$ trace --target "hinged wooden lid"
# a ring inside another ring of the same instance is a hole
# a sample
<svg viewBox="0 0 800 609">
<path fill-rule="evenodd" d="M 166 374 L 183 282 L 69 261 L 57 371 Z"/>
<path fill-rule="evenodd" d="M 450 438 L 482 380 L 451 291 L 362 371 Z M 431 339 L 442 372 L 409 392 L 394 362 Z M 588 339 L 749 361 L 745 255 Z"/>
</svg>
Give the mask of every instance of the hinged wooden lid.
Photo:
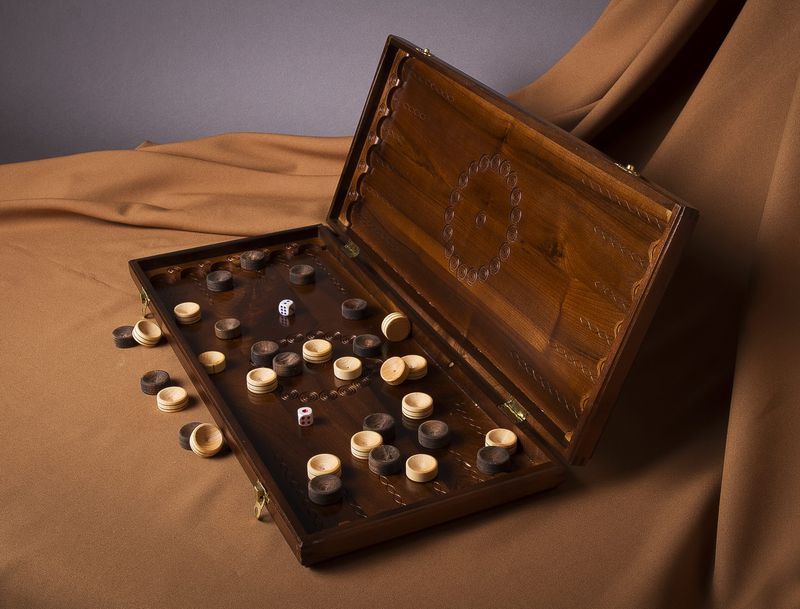
<svg viewBox="0 0 800 609">
<path fill-rule="evenodd" d="M 498 405 L 525 431 L 542 438 L 568 462 L 579 463 L 590 457 L 603 425 L 696 214 L 571 135 L 522 111 L 509 101 L 411 44 L 390 36 L 329 214 L 329 224 L 347 241 L 366 251 L 438 326 L 451 336 L 455 348 L 498 397 Z"/>
</svg>

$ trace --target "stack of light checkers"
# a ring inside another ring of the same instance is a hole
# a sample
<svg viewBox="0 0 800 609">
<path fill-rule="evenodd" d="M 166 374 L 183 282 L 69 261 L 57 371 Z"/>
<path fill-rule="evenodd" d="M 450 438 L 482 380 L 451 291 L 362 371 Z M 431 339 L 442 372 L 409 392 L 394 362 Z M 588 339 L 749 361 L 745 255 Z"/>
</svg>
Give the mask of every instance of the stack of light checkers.
<svg viewBox="0 0 800 609">
<path fill-rule="evenodd" d="M 485 440 L 485 446 L 497 446 L 506 449 L 511 455 L 516 451 L 518 438 L 514 432 L 508 429 L 502 428 L 495 428 L 486 433 Z"/>
<path fill-rule="evenodd" d="M 246 382 L 248 391 L 255 394 L 263 394 L 273 392 L 278 386 L 277 374 L 270 368 L 262 367 L 251 370 L 247 373 Z"/>
<path fill-rule="evenodd" d="M 381 378 L 388 384 L 394 386 L 402 384 L 408 377 L 410 369 L 402 358 L 395 356 L 385 360 L 381 366 L 380 371 Z"/>
<path fill-rule="evenodd" d="M 208 374 L 216 374 L 223 371 L 226 366 L 226 357 L 222 352 L 216 351 L 207 351 L 199 354 L 198 359 Z"/>
<path fill-rule="evenodd" d="M 427 482 L 436 478 L 438 474 L 438 462 L 436 458 L 430 455 L 420 453 L 413 455 L 406 460 L 406 474 L 407 478 L 415 482 Z"/>
<path fill-rule="evenodd" d="M 184 302 L 175 306 L 173 310 L 178 323 L 182 325 L 190 325 L 198 322 L 201 317 L 201 310 L 199 304 L 192 302 Z"/>
<path fill-rule="evenodd" d="M 371 450 L 382 445 L 383 439 L 381 435 L 374 431 L 359 431 L 351 437 L 351 453 L 356 459 L 363 460 L 368 460 L 369 456 Z"/>
<path fill-rule="evenodd" d="M 202 457 L 208 458 L 213 456 L 220 452 L 224 445 L 224 438 L 220 429 L 212 424 L 203 423 L 195 427 L 191 433 L 189 443 L 191 450 L 196 454 Z"/>
<path fill-rule="evenodd" d="M 341 461 L 337 456 L 327 453 L 323 453 L 312 456 L 307 463 L 307 474 L 309 479 L 323 475 L 332 475 L 341 476 Z"/>
<path fill-rule="evenodd" d="M 402 399 L 402 412 L 403 416 L 409 419 L 418 420 L 428 418 L 433 412 L 433 398 L 428 394 L 421 392 L 413 392 L 405 395 Z"/>
<path fill-rule="evenodd" d="M 417 380 L 426 376 L 428 368 L 427 359 L 421 355 L 406 355 L 401 357 L 408 369 L 408 373 L 407 380 Z"/>
<path fill-rule="evenodd" d="M 185 389 L 177 386 L 171 386 L 160 390 L 156 396 L 157 406 L 160 411 L 169 413 L 183 410 L 188 404 L 188 395 Z"/>
<path fill-rule="evenodd" d="M 352 380 L 358 378 L 362 372 L 362 366 L 361 362 L 358 358 L 350 356 L 345 356 L 334 361 L 333 368 L 334 376 L 341 380 Z"/>
<path fill-rule="evenodd" d="M 333 350 L 332 345 L 329 341 L 322 339 L 313 339 L 304 343 L 303 348 L 303 359 L 308 362 L 317 364 L 326 362 L 331 359 Z"/>
<path fill-rule="evenodd" d="M 383 333 L 390 342 L 398 342 L 407 338 L 411 330 L 411 324 L 407 316 L 399 312 L 394 312 L 387 315 L 382 322 L 381 329 Z"/>
<path fill-rule="evenodd" d="M 142 319 L 135 324 L 132 331 L 132 336 L 135 341 L 141 345 L 147 347 L 155 347 L 159 342 L 162 336 L 162 331 L 156 323 L 150 320 Z"/>
</svg>

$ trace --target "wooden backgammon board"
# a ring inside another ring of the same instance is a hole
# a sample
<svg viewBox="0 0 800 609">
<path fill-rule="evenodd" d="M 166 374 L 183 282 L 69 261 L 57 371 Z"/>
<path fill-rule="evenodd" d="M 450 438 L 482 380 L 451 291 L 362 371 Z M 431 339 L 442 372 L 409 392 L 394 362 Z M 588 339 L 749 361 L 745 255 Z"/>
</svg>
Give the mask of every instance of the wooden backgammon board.
<svg viewBox="0 0 800 609">
<path fill-rule="evenodd" d="M 584 463 L 591 455 L 630 364 L 696 218 L 696 212 L 563 131 L 523 112 L 504 98 L 408 42 L 389 37 L 325 224 L 130 261 L 131 273 L 156 319 L 254 486 L 260 507 L 266 507 L 302 564 L 311 564 L 558 485 L 568 465 Z M 317 454 L 339 457 L 338 475 L 327 474 L 309 491 L 309 460 Z M 371 452 L 374 435 L 359 436 L 367 416 L 394 418 L 394 430 Z M 272 367 L 253 364 L 252 345 L 263 340 L 277 345 Z M 517 437 L 516 450 L 483 450 L 488 431 Z M 411 466 L 375 474 L 367 458 L 412 460 Z M 366 351 L 353 344 L 368 334 L 381 340 Z M 222 367 L 207 358 L 210 351 L 225 357 Z M 425 376 L 412 373 L 426 363 Z"/>
</svg>

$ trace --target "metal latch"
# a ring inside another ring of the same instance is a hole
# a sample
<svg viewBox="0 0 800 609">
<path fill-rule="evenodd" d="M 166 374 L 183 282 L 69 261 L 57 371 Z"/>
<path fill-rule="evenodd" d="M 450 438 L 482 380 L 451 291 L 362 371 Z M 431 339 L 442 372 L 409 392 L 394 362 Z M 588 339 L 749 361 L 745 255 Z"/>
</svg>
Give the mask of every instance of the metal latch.
<svg viewBox="0 0 800 609">
<path fill-rule="evenodd" d="M 147 311 L 150 303 L 149 297 L 143 288 L 140 288 L 140 296 L 142 307 L 142 318 L 145 319 L 147 315 Z"/>
<path fill-rule="evenodd" d="M 260 520 L 266 507 L 270 500 L 268 492 L 260 481 L 256 481 L 254 488 L 255 497 L 254 514 L 257 520 Z"/>
<path fill-rule="evenodd" d="M 501 409 L 506 410 L 508 414 L 518 422 L 522 422 L 526 420 L 528 413 L 526 409 L 522 407 L 516 399 L 512 397 L 508 400 L 500 405 Z"/>
<path fill-rule="evenodd" d="M 343 248 L 346 255 L 351 258 L 356 258 L 360 253 L 360 248 L 354 241 L 350 240 L 344 244 Z"/>
<path fill-rule="evenodd" d="M 623 165 L 619 163 L 614 164 L 631 175 L 636 176 L 634 177 L 639 177 L 639 173 L 636 169 L 634 165 L 630 164 Z"/>
</svg>

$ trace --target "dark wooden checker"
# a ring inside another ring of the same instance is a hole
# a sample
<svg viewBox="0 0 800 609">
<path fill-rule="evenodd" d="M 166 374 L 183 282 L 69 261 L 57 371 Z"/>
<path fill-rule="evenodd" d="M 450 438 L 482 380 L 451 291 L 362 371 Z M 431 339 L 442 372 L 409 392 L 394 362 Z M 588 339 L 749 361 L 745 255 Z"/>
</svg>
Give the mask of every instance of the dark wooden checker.
<svg viewBox="0 0 800 609">
<path fill-rule="evenodd" d="M 635 353 L 698 214 L 560 129 L 529 115 L 475 81 L 405 41 L 389 38 L 325 224 L 131 261 L 132 275 L 235 453 L 301 563 L 309 564 L 555 486 L 562 480 L 566 465 L 584 463 L 591 455 Z M 276 393 L 253 397 L 245 386 L 251 344 L 269 339 L 300 355 L 305 339 L 326 338 L 334 344 L 334 358 L 352 354 L 352 338 L 365 333 L 380 335 L 382 317 L 395 310 L 407 314 L 414 325 L 409 339 L 387 344 L 381 358 L 365 359 L 362 379 L 337 381 L 331 363 L 304 366 L 302 375 L 282 380 Z M 404 458 L 418 452 L 433 454 L 440 462 L 436 482 L 414 483 L 401 474 L 379 477 L 350 455 L 349 440 L 371 412 L 388 412 L 397 420 L 396 444 Z M 445 421 L 453 434 L 450 447 L 431 451 L 418 446 L 416 425 L 403 425 L 401 397 L 412 390 L 432 394 L 435 404 L 433 418 Z M 312 454 L 335 453 L 343 462 L 344 502 L 318 507 L 307 499 L 306 461 Z M 486 432 L 493 427 L 512 428 L 521 444 L 508 473 L 481 474 L 474 465 Z M 427 377 L 392 388 L 380 379 L 377 368 L 386 356 L 423 354 L 429 362 Z M 199 302 L 204 315 L 198 325 L 178 326 L 171 309 L 183 300 Z M 228 358 L 225 372 L 208 377 L 196 357 L 205 350 L 223 351 Z M 241 320 L 243 337 L 225 342 L 214 337 L 213 322 L 229 316 Z M 206 274 L 223 268 L 234 273 L 234 290 L 211 293 L 205 283 Z M 345 320 L 340 305 L 347 297 L 367 300 L 371 314 L 363 320 Z M 258 271 L 241 270 L 237 257 L 248 249 L 267 252 L 268 266 Z M 316 268 L 316 283 L 298 286 L 289 282 L 289 267 L 304 263 Z M 315 423 L 310 429 L 297 426 L 296 408 L 307 405 L 314 409 Z M 296 316 L 281 319 L 276 308 L 284 297 L 295 301 Z"/>
</svg>

